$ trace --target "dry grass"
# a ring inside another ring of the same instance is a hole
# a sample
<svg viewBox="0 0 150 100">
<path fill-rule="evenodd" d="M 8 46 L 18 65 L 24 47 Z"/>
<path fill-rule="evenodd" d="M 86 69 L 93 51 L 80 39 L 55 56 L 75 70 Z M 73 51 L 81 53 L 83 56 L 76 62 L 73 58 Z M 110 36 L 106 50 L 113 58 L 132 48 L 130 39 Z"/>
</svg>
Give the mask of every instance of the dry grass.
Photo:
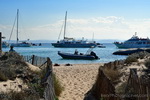
<svg viewBox="0 0 150 100">
<path fill-rule="evenodd" d="M 28 89 L 29 90 L 23 90 L 19 92 L 13 91 L 12 91 L 8 93 L 0 93 L 1 94 L 0 99 L 1 100 L 40 100 L 40 96 L 39 98 L 38 94 L 32 92 L 34 91 L 32 91 Z"/>
<path fill-rule="evenodd" d="M 4 93 L 5 97 L 8 97 L 6 98 L 0 99 L 1 100 L 39 100 L 38 98 L 42 95 L 43 97 L 43 93 L 44 89 L 41 85 L 40 82 L 41 80 L 39 74 L 34 72 L 30 70 L 27 64 L 23 61 L 23 57 L 18 54 L 14 52 L 10 52 L 12 53 L 6 53 L 1 57 L 0 58 L 0 81 L 12 80 L 16 79 L 16 77 L 20 78 L 21 79 L 27 84 L 29 88 L 26 90 L 24 90 L 20 92 L 13 91 L 9 93 Z"/>
<path fill-rule="evenodd" d="M 46 67 L 41 70 L 41 72 L 34 72 L 30 70 L 27 64 L 23 61 L 23 57 L 18 54 L 14 52 L 10 53 L 6 53 L 1 57 L 0 58 L 0 81 L 7 81 L 9 78 L 9 80 L 13 80 L 17 77 L 22 79 L 28 86 L 29 87 L 28 90 L 23 91 L 19 92 L 17 92 L 13 91 L 9 93 L 5 93 L 3 94 L 5 98 L 0 98 L 0 100 L 39 100 L 40 96 L 42 99 L 44 91 L 45 88 L 46 87 L 41 84 L 43 79 L 45 78 L 46 72 L 47 72 Z M 54 87 L 56 96 L 60 96 L 60 95 L 64 88 L 62 86 L 59 80 L 53 74 L 54 83 Z M 1 97 L 1 93 L 0 95 Z"/>
<path fill-rule="evenodd" d="M 124 83 L 120 83 L 122 84 L 116 88 L 116 93 L 119 94 L 124 94 L 125 93 L 126 85 L 127 87 L 127 82 L 122 82 Z"/>
<path fill-rule="evenodd" d="M 147 51 L 143 51 L 141 52 L 135 53 L 131 55 L 130 55 L 126 58 L 125 63 L 130 64 L 133 62 L 138 62 L 138 59 L 144 59 L 146 57 L 150 56 L 150 53 L 146 52 Z"/>
<path fill-rule="evenodd" d="M 58 98 L 60 95 L 64 89 L 64 88 L 61 84 L 61 83 L 58 79 L 54 73 L 53 76 L 54 86 L 55 94 Z M 45 77 L 47 70 L 46 72 L 46 67 L 42 69 L 41 72 L 42 73 L 39 73 L 41 80 L 45 79 Z M 56 99 L 57 99 L 57 98 L 56 97 Z"/>
<path fill-rule="evenodd" d="M 147 68 L 150 69 L 150 59 L 149 59 L 144 62 L 146 63 L 144 63 Z"/>
<path fill-rule="evenodd" d="M 64 88 L 61 84 L 59 80 L 56 78 L 55 74 L 53 74 L 54 83 L 54 87 L 56 96 L 58 96 L 59 97 L 62 92 L 64 89 Z"/>
<path fill-rule="evenodd" d="M 8 78 L 4 75 L 4 74 L 0 69 L 0 81 L 7 81 Z"/>
<path fill-rule="evenodd" d="M 111 69 L 105 68 L 103 70 L 106 76 L 115 84 L 117 84 L 121 75 L 122 74 L 118 71 L 120 70 L 115 69 Z"/>
<path fill-rule="evenodd" d="M 134 55 L 130 55 L 126 58 L 125 63 L 130 64 L 133 62 L 137 62 L 138 61 L 138 57 L 137 56 L 133 54 Z"/>
</svg>

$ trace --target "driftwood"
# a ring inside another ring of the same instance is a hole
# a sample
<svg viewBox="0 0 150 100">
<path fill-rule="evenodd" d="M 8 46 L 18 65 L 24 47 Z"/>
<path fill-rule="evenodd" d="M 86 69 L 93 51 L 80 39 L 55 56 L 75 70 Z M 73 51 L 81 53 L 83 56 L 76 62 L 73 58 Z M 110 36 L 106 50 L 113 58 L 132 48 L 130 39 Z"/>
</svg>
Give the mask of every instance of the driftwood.
<svg viewBox="0 0 150 100">
<path fill-rule="evenodd" d="M 115 94 L 115 89 L 112 83 L 111 82 L 105 75 L 101 69 L 100 67 L 99 70 L 99 71 L 96 82 L 95 83 L 91 89 L 91 90 L 86 93 L 84 100 L 118 100 Z"/>
</svg>

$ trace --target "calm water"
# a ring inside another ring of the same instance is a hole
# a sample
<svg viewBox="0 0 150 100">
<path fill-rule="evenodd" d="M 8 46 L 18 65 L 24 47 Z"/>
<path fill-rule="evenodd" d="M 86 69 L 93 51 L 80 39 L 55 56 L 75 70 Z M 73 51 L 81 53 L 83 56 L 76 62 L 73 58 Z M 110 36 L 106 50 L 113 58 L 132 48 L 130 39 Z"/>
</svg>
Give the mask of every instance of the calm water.
<svg viewBox="0 0 150 100">
<path fill-rule="evenodd" d="M 85 52 L 89 49 L 87 48 L 55 48 L 49 43 L 43 43 L 42 46 L 25 47 L 18 47 L 20 48 L 14 47 L 14 50 L 22 55 L 33 55 L 33 54 L 38 56 L 45 57 L 50 57 L 53 63 L 64 64 L 68 63 L 73 64 L 78 64 L 95 63 L 104 63 L 117 60 L 124 59 L 127 57 L 125 56 L 113 55 L 112 53 L 115 51 L 120 50 L 116 48 L 114 44 L 110 43 L 104 43 L 102 44 L 106 46 L 106 48 L 99 48 L 97 47 L 92 50 L 101 58 L 98 60 L 70 60 L 62 59 L 57 53 L 58 51 L 74 53 L 75 49 L 77 49 L 80 54 L 80 52 L 83 53 L 87 53 Z M 9 51 L 9 48 L 3 48 L 3 51 Z"/>
</svg>

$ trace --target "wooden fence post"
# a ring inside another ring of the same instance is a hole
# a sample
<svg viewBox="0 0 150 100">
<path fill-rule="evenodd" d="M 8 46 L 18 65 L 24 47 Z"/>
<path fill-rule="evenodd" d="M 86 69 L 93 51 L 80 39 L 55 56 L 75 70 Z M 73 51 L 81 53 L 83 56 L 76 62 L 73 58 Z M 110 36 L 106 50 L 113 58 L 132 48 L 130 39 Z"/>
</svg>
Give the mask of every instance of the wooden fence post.
<svg viewBox="0 0 150 100">
<path fill-rule="evenodd" d="M 46 77 L 46 84 L 44 92 L 44 99 L 47 100 L 55 100 L 55 92 L 54 88 L 53 75 L 52 63 L 50 59 L 51 58 L 47 58 L 47 64 L 46 71 L 47 71 L 46 75 L 45 79 Z"/>
<path fill-rule="evenodd" d="M 45 70 L 49 71 L 47 70 L 52 70 L 52 63 L 49 57 L 47 57 L 47 69 Z"/>
<path fill-rule="evenodd" d="M 35 55 L 33 55 L 32 58 L 32 65 L 34 65 Z"/>
</svg>

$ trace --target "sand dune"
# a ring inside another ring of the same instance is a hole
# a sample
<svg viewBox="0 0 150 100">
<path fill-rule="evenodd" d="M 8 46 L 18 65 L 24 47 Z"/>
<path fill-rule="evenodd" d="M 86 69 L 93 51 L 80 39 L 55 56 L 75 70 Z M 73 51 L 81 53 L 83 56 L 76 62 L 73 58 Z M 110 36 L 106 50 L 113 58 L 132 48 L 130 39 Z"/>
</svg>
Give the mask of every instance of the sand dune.
<svg viewBox="0 0 150 100">
<path fill-rule="evenodd" d="M 56 73 L 56 75 L 59 79 L 60 81 L 63 85 L 65 89 L 62 93 L 60 97 L 59 96 L 59 100 L 83 100 L 84 96 L 85 93 L 91 88 L 95 81 L 98 71 L 99 66 L 103 64 L 75 64 L 71 66 L 66 66 L 62 65 L 58 66 L 54 66 L 54 73 Z"/>
</svg>

